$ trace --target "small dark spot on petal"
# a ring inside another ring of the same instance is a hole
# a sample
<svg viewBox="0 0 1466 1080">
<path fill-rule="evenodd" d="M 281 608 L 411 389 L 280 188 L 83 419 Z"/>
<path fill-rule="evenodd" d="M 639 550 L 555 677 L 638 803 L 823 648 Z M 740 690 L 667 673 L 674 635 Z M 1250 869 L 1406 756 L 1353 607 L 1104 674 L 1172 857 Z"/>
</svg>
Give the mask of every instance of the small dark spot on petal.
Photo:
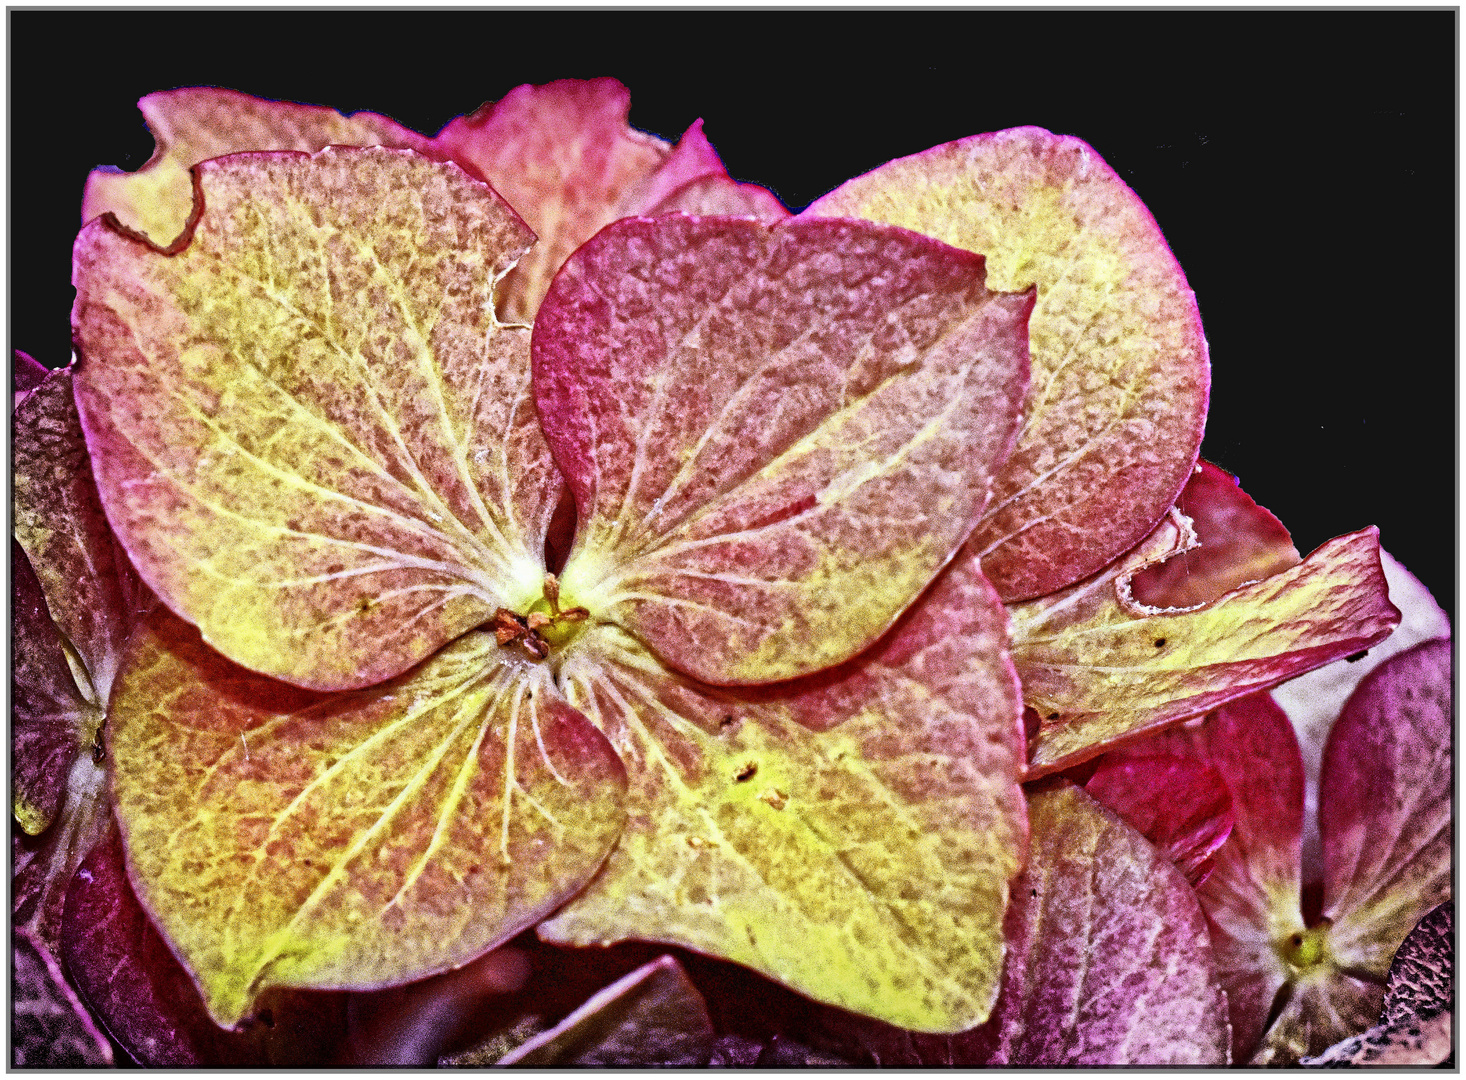
<svg viewBox="0 0 1466 1080">
<path fill-rule="evenodd" d="M 742 767 L 735 776 L 736 782 L 744 782 L 750 779 L 756 774 L 758 766 L 756 762 L 749 762 Z"/>
<path fill-rule="evenodd" d="M 1345 657 L 1347 663 L 1354 663 L 1364 658 L 1368 655 L 1369 650 L 1366 649 Z"/>
<path fill-rule="evenodd" d="M 1038 894 L 1036 888 L 1031 888 L 1030 893 L 1031 898 L 1036 898 Z"/>
<path fill-rule="evenodd" d="M 1046 719 L 1050 721 L 1057 720 L 1061 714 L 1056 711 L 1047 715 Z"/>
<path fill-rule="evenodd" d="M 1167 641 L 1165 637 L 1155 639 L 1154 643 L 1154 647 L 1161 648 L 1166 645 Z"/>
<path fill-rule="evenodd" d="M 730 714 L 723 717 L 719 725 L 720 731 L 725 731 L 732 727 L 735 722 L 735 718 Z"/>
</svg>

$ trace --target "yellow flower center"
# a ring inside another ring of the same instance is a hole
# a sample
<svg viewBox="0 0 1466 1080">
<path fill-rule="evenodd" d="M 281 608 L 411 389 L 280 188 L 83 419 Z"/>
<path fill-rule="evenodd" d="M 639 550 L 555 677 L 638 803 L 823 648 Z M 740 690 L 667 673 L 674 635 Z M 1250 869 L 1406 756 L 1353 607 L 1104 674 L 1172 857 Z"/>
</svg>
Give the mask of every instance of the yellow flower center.
<svg viewBox="0 0 1466 1080">
<path fill-rule="evenodd" d="M 1320 925 L 1295 931 L 1274 942 L 1275 951 L 1294 971 L 1297 976 L 1306 976 L 1332 960 L 1327 935 L 1331 924 L 1325 919 Z"/>
</svg>

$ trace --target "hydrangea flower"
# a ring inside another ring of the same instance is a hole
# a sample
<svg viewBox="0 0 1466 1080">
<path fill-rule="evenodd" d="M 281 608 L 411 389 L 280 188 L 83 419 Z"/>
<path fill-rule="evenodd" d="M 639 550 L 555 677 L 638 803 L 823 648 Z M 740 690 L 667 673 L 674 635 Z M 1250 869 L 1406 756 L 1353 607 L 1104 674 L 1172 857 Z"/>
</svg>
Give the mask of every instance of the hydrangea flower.
<svg viewBox="0 0 1466 1080">
<path fill-rule="evenodd" d="M 268 986 L 386 986 L 462 963 L 530 924 L 548 939 L 579 944 L 643 936 L 745 963 L 812 996 L 916 1030 L 962 1031 L 987 1018 L 999 989 L 1009 882 L 1025 863 L 1026 809 L 1017 784 L 1374 642 L 1393 624 L 1369 531 L 1190 604 L 1137 601 L 1136 576 L 1199 543 L 1190 517 L 1172 505 L 1192 474 L 1205 415 L 1208 364 L 1193 297 L 1140 202 L 1084 144 L 1034 129 L 978 136 L 885 167 L 833 193 L 792 222 L 767 192 L 729 180 L 696 125 L 675 149 L 625 129 L 625 90 L 605 81 L 522 89 L 429 140 L 377 118 L 189 90 L 144 100 L 161 149 L 147 171 L 90 185 L 88 207 L 108 212 L 77 240 L 76 397 L 106 515 L 139 575 L 163 599 L 122 660 L 107 718 L 107 746 L 133 886 L 223 1024 L 241 1020 Z M 67 587 L 43 548 L 55 485 L 31 484 L 21 541 L 56 595 Z M 615 218 L 678 209 L 724 216 Z M 1024 701 L 1034 722 L 1026 755 L 1018 715 Z"/>
</svg>

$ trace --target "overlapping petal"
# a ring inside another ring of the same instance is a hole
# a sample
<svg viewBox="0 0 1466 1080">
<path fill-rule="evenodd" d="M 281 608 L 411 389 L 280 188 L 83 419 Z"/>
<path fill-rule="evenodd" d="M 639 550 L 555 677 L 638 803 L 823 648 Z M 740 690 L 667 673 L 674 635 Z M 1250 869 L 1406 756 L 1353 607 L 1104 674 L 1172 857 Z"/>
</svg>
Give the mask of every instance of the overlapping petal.
<svg viewBox="0 0 1466 1080">
<path fill-rule="evenodd" d="M 1033 376 L 1024 408 L 1025 424 L 1016 449 L 997 481 L 994 500 L 972 540 L 987 574 L 1007 601 L 1051 593 L 1088 576 L 1143 539 L 1173 502 L 1190 474 L 1200 446 L 1210 388 L 1207 348 L 1193 294 L 1153 218 L 1137 197 L 1086 143 L 1029 126 L 964 139 L 886 164 L 815 201 L 805 214 L 858 217 L 903 226 L 987 256 L 990 287 L 1010 291 L 1037 285 L 1038 297 L 1030 323 Z"/>
<path fill-rule="evenodd" d="M 1220 774 L 1209 764 L 1183 755 L 1142 752 L 1131 754 L 1123 752 L 1106 756 L 1084 786 L 1088 795 L 1117 813 L 1175 863 L 1194 887 L 1202 883 L 1211 873 L 1213 852 L 1229 837 L 1233 823 L 1230 792 Z"/>
<path fill-rule="evenodd" d="M 1425 913 L 1449 896 L 1451 867 L 1450 645 L 1434 640 L 1397 655 L 1371 673 L 1346 706 L 1325 747 L 1321 809 L 1324 862 L 1322 910 L 1307 919 L 1301 867 L 1304 775 L 1302 761 L 1289 719 L 1267 694 L 1259 694 L 1228 704 L 1199 724 L 1173 730 L 1145 745 L 1152 751 L 1189 754 L 1220 772 L 1231 793 L 1235 818 L 1233 834 L 1216 855 L 1216 872 L 1197 890 L 1207 917 L 1230 1012 L 1235 1058 L 1261 1064 L 1292 1064 L 1370 1026 L 1379 1012 L 1386 972 L 1401 942 Z"/>
<path fill-rule="evenodd" d="M 667 664 L 712 684 L 751 684 L 799 676 L 845 660 L 873 642 L 916 597 L 967 536 L 1014 436 L 1026 369 L 1024 322 L 1032 295 L 994 294 L 984 288 L 981 259 L 901 230 L 854 222 L 801 220 L 770 227 L 742 218 L 671 218 L 617 222 L 580 249 L 558 277 L 541 309 L 533 344 L 535 395 L 550 446 L 575 495 L 582 525 L 565 570 L 564 589 L 574 602 L 633 631 Z"/>
<path fill-rule="evenodd" d="M 87 179 L 82 208 L 83 223 L 111 212 L 123 226 L 148 238 L 155 246 L 166 249 L 181 239 L 196 203 L 189 169 L 201 161 L 245 151 L 285 150 L 315 152 L 329 145 L 366 146 L 377 145 L 409 149 L 435 156 L 434 142 L 384 116 L 368 112 L 344 116 L 334 110 L 318 106 L 260 99 L 231 90 L 212 87 L 187 87 L 146 95 L 137 103 L 157 144 L 153 156 L 142 168 L 130 174 L 109 168 L 94 169 Z"/>
<path fill-rule="evenodd" d="M 1030 741 L 1030 776 L 1037 776 L 1078 763 L 1118 741 L 1206 712 L 1221 704 L 1369 646 L 1384 638 L 1399 620 L 1399 613 L 1389 602 L 1378 556 L 1377 530 L 1368 529 L 1326 542 L 1299 565 L 1262 580 L 1240 586 L 1193 610 L 1147 608 L 1134 602 L 1129 583 L 1138 570 L 1180 556 L 1195 542 L 1187 520 L 1174 512 L 1144 542 L 1115 564 L 1085 582 L 1038 600 L 1010 606 L 1014 658 L 1028 704 L 1039 712 L 1040 728 Z"/>
<path fill-rule="evenodd" d="M 155 602 L 114 539 L 100 501 L 73 394 L 73 370 L 68 368 L 50 372 L 17 407 L 13 420 L 15 435 L 12 460 L 14 536 L 26 553 L 45 594 L 50 614 L 69 645 L 78 688 L 97 709 L 104 707 L 122 649 L 137 622 Z"/>
<path fill-rule="evenodd" d="M 545 670 L 499 647 L 491 633 L 470 633 L 406 675 L 370 690 L 324 695 L 289 687 L 231 664 L 202 644 L 193 628 L 160 610 L 134 642 L 113 697 L 108 746 L 115 763 L 113 790 L 137 896 L 195 978 L 213 1017 L 226 1027 L 244 1017 L 260 991 L 270 986 L 369 988 L 405 981 L 465 962 L 548 914 L 579 888 L 604 858 L 622 824 L 625 771 L 606 741 L 556 694 Z"/>
<path fill-rule="evenodd" d="M 1033 793 L 1028 802 L 1033 841 L 1029 867 L 1016 879 L 1005 927 L 1009 951 L 996 1010 L 986 1024 L 952 1036 L 918 1035 L 864 1018 L 828 1013 L 822 1018 L 822 1044 L 876 1065 L 1057 1067 L 1061 1066 L 1225 1064 L 1229 1059 L 1225 1004 L 1205 936 L 1204 919 L 1184 878 L 1133 829 L 1072 785 Z"/>
<path fill-rule="evenodd" d="M 128 881 L 121 840 L 115 829 L 85 859 L 69 887 L 59 953 L 78 994 L 112 1037 L 134 1061 L 146 1068 L 317 1066 L 330 1064 L 344 1034 L 348 1003 L 344 994 L 268 991 L 263 1002 L 270 1015 L 251 1021 L 237 1031 L 220 1029 L 209 1016 L 196 987 L 139 904 Z"/>
<path fill-rule="evenodd" d="M 499 296 L 499 312 L 506 322 L 531 322 L 556 271 L 574 250 L 607 224 L 619 218 L 648 212 L 680 187 L 705 176 L 727 178 L 720 160 L 696 122 L 675 147 L 628 126 L 630 92 L 613 78 L 562 80 L 540 86 L 519 86 L 504 97 L 448 124 L 436 138 L 436 147 L 485 178 L 525 219 L 540 239 L 505 282 Z"/>
<path fill-rule="evenodd" d="M 1450 897 L 1452 869 L 1452 671 L 1450 642 L 1435 639 L 1389 659 L 1360 682 L 1331 732 L 1323 755 L 1319 818 L 1324 860 L 1324 917 L 1332 921 L 1331 944 L 1342 964 L 1384 975 L 1401 941 L 1429 910 Z"/>
<path fill-rule="evenodd" d="M 561 489 L 528 397 L 528 330 L 498 325 L 491 304 L 493 286 L 533 238 L 493 192 L 452 165 L 432 163 L 403 150 L 329 148 L 317 154 L 246 154 L 198 166 L 205 211 L 181 252 L 165 256 L 98 221 L 83 230 L 76 247 L 77 398 L 108 516 L 140 573 L 172 609 L 199 625 L 210 644 L 246 666 L 307 687 L 365 686 L 397 674 L 506 604 L 516 605 L 539 590 L 544 533 Z"/>
<path fill-rule="evenodd" d="M 827 675 L 762 690 L 718 691 L 667 671 L 630 636 L 610 628 L 586 631 L 560 669 L 569 697 L 610 737 L 630 772 L 630 819 L 614 852 L 591 886 L 539 930 L 549 941 L 585 944 L 633 937 L 681 944 L 753 967 L 814 998 L 919 1030 L 958 1031 L 985 1019 L 996 993 L 1003 955 L 1001 916 L 1025 846 L 1024 810 L 1016 779 L 1020 736 L 1015 683 L 1004 656 L 1002 608 L 970 558 L 963 557 L 877 648 Z"/>
</svg>

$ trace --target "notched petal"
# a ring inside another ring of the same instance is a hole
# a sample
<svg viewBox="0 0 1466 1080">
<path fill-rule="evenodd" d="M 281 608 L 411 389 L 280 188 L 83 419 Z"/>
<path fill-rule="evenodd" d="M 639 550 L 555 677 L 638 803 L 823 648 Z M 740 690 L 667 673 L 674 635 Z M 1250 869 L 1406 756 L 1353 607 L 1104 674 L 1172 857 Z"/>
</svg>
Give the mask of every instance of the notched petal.
<svg viewBox="0 0 1466 1080">
<path fill-rule="evenodd" d="M 1181 524 L 1169 518 L 1133 552 L 1085 582 L 1041 599 L 1010 606 L 1014 657 L 1027 701 L 1040 715 L 1040 728 L 1030 742 L 1030 777 L 1074 765 L 1120 741 L 1204 713 L 1227 701 L 1274 685 L 1294 675 L 1364 649 L 1384 638 L 1400 619 L 1390 602 L 1379 561 L 1377 530 L 1367 529 L 1326 542 L 1303 562 L 1263 580 L 1242 585 L 1191 611 L 1147 610 L 1129 598 L 1130 581 L 1137 570 L 1154 562 L 1156 553 L 1176 551 Z"/>
<path fill-rule="evenodd" d="M 83 230 L 76 247 L 77 399 L 104 506 L 135 567 L 170 608 L 200 627 L 207 641 L 238 663 L 303 686 L 327 690 L 368 685 L 399 673 L 506 604 L 517 607 L 539 589 L 544 535 L 561 490 L 528 394 L 527 330 L 499 326 L 490 305 L 494 282 L 531 242 L 527 229 L 489 189 L 453 165 L 431 163 L 407 151 L 334 147 L 316 154 L 251 154 L 211 161 L 197 167 L 206 208 L 186 249 L 166 257 L 96 221 Z"/>
<path fill-rule="evenodd" d="M 434 155 L 432 141 L 377 114 L 361 112 L 349 116 L 318 106 L 261 99 L 230 90 L 211 87 L 187 87 L 147 95 L 137 102 L 157 145 L 150 160 L 136 172 L 124 173 L 112 168 L 97 168 L 88 176 L 83 198 L 82 221 L 86 222 L 111 212 L 120 223 L 162 249 L 169 248 L 184 230 L 194 207 L 194 191 L 188 169 L 205 160 L 246 151 L 317 151 L 329 145 L 388 146 Z"/>
<path fill-rule="evenodd" d="M 1042 596 L 1093 573 L 1144 538 L 1174 501 L 1197 459 L 1207 409 L 1210 375 L 1207 346 L 1193 293 L 1156 223 L 1134 192 L 1082 141 L 1031 126 L 961 139 L 890 163 L 847 183 L 808 207 L 805 215 L 853 216 L 909 228 L 987 257 L 990 287 L 1006 291 L 1037 287 L 1038 298 L 1029 326 L 1033 372 L 1024 409 L 1024 434 L 996 481 L 994 498 L 972 540 L 987 574 L 1007 601 Z"/>
</svg>

